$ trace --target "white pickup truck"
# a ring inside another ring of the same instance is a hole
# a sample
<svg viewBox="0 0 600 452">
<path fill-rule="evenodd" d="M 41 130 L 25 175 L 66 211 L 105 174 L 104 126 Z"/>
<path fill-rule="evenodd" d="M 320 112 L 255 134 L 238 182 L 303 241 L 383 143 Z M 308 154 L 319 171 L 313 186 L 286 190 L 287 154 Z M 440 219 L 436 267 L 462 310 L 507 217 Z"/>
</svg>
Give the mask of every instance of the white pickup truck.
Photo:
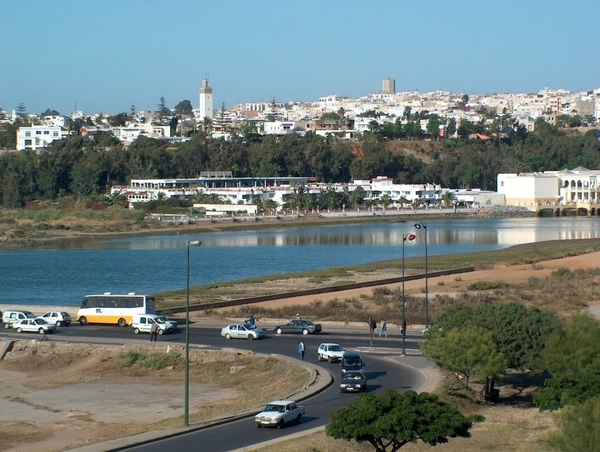
<svg viewBox="0 0 600 452">
<path fill-rule="evenodd" d="M 302 416 L 305 414 L 305 407 L 297 404 L 297 403 L 291 400 L 275 400 L 266 405 L 265 409 L 255 416 L 255 421 L 258 427 L 267 426 L 281 428 L 287 423 L 292 422 L 299 424 Z"/>
</svg>

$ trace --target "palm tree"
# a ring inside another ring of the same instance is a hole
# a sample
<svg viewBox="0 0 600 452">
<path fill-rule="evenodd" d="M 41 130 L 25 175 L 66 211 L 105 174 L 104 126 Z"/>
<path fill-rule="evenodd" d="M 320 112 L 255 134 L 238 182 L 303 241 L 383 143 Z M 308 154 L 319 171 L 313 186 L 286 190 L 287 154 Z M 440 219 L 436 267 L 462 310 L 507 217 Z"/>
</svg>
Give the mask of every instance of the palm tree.
<svg viewBox="0 0 600 452">
<path fill-rule="evenodd" d="M 383 204 L 384 210 L 392 203 L 392 200 L 389 194 L 385 194 L 380 198 L 380 202 L 382 206 Z"/>
<path fill-rule="evenodd" d="M 456 200 L 457 200 L 455 192 L 449 191 L 443 194 L 441 198 L 443 205 L 450 207 L 456 204 Z"/>
<path fill-rule="evenodd" d="M 270 199 L 264 203 L 264 207 L 273 214 L 274 214 L 277 212 L 279 205 L 276 200 Z"/>
</svg>

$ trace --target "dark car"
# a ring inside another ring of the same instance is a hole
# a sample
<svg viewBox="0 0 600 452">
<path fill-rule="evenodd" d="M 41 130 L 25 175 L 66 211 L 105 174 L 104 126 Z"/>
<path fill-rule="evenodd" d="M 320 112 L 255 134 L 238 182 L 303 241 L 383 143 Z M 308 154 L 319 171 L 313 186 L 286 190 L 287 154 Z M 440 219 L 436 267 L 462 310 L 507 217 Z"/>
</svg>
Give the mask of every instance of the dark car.
<svg viewBox="0 0 600 452">
<path fill-rule="evenodd" d="M 349 370 L 344 373 L 341 381 L 339 385 L 340 392 L 361 392 L 365 390 L 367 381 L 366 377 L 362 370 Z"/>
<path fill-rule="evenodd" d="M 293 333 L 306 335 L 321 332 L 322 330 L 321 324 L 315 323 L 309 320 L 299 319 L 292 320 L 284 325 L 275 326 L 274 330 L 276 334 Z"/>
<path fill-rule="evenodd" d="M 342 369 L 342 376 L 349 371 L 356 371 L 361 370 L 365 365 L 361 357 L 360 353 L 356 352 L 345 352 L 342 356 L 340 361 L 340 365 Z"/>
</svg>

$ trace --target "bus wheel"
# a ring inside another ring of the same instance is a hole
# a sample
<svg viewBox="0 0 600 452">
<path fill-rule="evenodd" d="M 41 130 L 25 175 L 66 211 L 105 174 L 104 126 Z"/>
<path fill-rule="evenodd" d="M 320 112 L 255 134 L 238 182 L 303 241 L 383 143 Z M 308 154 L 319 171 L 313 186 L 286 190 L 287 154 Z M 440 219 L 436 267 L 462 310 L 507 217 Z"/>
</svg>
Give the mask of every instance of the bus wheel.
<svg viewBox="0 0 600 452">
<path fill-rule="evenodd" d="M 127 326 L 127 323 L 125 319 L 121 318 L 118 322 L 118 326 L 123 327 Z"/>
<path fill-rule="evenodd" d="M 86 317 L 80 317 L 79 321 L 81 325 L 87 325 L 88 322 Z"/>
</svg>

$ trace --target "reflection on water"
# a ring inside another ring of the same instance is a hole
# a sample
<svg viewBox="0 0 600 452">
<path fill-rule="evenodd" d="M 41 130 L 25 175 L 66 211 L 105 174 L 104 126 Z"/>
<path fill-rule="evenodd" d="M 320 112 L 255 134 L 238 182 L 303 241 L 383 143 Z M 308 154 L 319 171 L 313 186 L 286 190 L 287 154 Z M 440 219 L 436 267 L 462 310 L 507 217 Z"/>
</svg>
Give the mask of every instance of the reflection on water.
<svg viewBox="0 0 600 452">
<path fill-rule="evenodd" d="M 37 250 L 0 252 L 0 272 L 2 280 L 0 303 L 76 305 L 84 295 L 109 291 L 117 293 L 138 292 L 159 292 L 184 288 L 186 284 L 186 243 L 190 240 L 201 240 L 203 246 L 190 248 L 190 281 L 192 286 L 261 276 L 359 264 L 400 258 L 404 233 L 416 233 L 416 240 L 405 244 L 406 258 L 425 255 L 425 230 L 415 230 L 413 223 L 389 222 L 384 223 L 327 226 L 293 229 L 222 232 L 201 234 L 126 238 L 41 248 Z M 524 243 L 600 237 L 597 219 L 584 217 L 557 218 L 438 220 L 426 222 L 428 255 L 436 255 L 491 250 Z"/>
</svg>

